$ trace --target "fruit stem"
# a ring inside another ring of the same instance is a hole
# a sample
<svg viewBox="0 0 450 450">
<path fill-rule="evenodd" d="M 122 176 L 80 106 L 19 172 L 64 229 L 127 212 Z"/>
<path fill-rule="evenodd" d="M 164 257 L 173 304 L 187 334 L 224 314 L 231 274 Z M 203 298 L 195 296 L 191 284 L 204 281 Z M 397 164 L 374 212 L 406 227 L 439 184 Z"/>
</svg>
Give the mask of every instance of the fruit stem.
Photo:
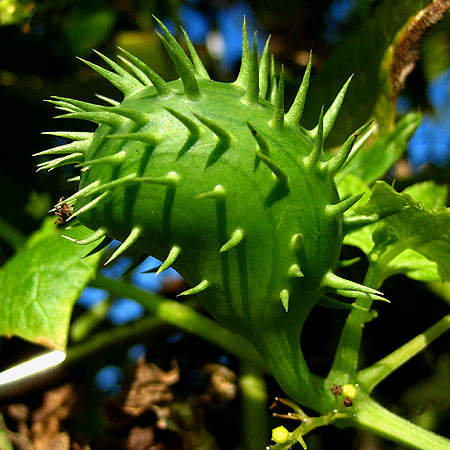
<svg viewBox="0 0 450 450">
<path fill-rule="evenodd" d="M 259 340 L 258 350 L 265 360 L 267 364 L 269 372 L 273 375 L 283 391 L 291 398 L 298 403 L 315 411 L 321 413 L 327 412 L 334 407 L 334 399 L 328 389 L 324 389 L 323 379 L 310 371 L 304 358 L 300 345 L 300 338 L 299 333 L 295 333 L 285 328 L 265 333 Z"/>
</svg>

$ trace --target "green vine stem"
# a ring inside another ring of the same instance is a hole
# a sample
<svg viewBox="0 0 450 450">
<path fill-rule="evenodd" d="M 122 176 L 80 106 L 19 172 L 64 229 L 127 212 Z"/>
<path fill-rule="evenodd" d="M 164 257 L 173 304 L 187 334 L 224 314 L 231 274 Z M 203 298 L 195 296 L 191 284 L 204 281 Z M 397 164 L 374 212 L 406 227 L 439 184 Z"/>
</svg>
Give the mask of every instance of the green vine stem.
<svg viewBox="0 0 450 450">
<path fill-rule="evenodd" d="M 349 425 L 355 426 L 359 428 L 373 433 L 377 435 L 414 449 L 423 450 L 450 450 L 450 440 L 424 429 L 389 411 L 373 400 L 361 390 L 358 394 L 358 406 L 356 406 L 357 412 L 350 420 Z M 343 423 L 347 422 L 344 418 Z"/>
<path fill-rule="evenodd" d="M 355 301 L 356 305 L 367 310 L 357 308 L 353 309 L 348 316 L 340 338 L 334 362 L 326 381 L 326 385 L 353 383 L 359 383 L 360 387 L 355 408 L 355 413 L 351 418 L 338 421 L 335 425 L 354 426 L 360 428 L 415 449 L 426 450 L 450 450 L 450 440 L 422 428 L 392 413 L 370 398 L 369 392 L 388 375 L 414 356 L 427 345 L 450 327 L 450 315 L 446 316 L 423 333 L 378 362 L 358 373 L 359 351 L 364 323 L 371 319 L 370 310 L 373 300 L 368 296 L 360 297 Z M 371 261 L 363 284 L 378 289 L 384 280 L 383 266 Z"/>
<path fill-rule="evenodd" d="M 109 297 L 90 308 L 82 314 L 75 320 L 73 322 L 70 328 L 70 338 L 72 343 L 75 344 L 82 341 L 88 337 L 92 332 L 96 328 L 105 320 L 113 300 L 109 295 Z"/>
<path fill-rule="evenodd" d="M 358 372 L 358 381 L 364 388 L 370 392 L 375 387 L 391 373 L 422 350 L 434 340 L 446 331 L 450 329 L 450 314 L 444 317 L 428 329 L 405 344 L 393 352 L 372 365 Z"/>
<path fill-rule="evenodd" d="M 352 309 L 347 318 L 340 337 L 333 364 L 327 378 L 327 385 L 338 384 L 356 383 L 360 349 L 364 324 L 374 318 L 370 310 L 373 300 L 369 295 L 357 297 L 354 304 L 358 307 Z M 384 279 L 384 274 L 382 269 L 377 262 L 371 262 L 368 268 L 363 284 L 376 289 L 380 287 Z"/>
<path fill-rule="evenodd" d="M 265 447 L 269 433 L 268 423 L 267 404 L 268 399 L 267 394 L 265 378 L 265 374 L 257 367 L 253 364 L 245 360 L 241 360 L 239 383 L 241 400 L 242 432 L 242 441 L 243 449 L 248 450 L 261 450 Z"/>
<path fill-rule="evenodd" d="M 212 343 L 230 352 L 239 357 L 252 362 L 263 369 L 265 365 L 260 356 L 247 340 L 239 335 L 231 332 L 221 326 L 213 320 L 185 305 L 176 301 L 154 294 L 149 293 L 134 286 L 128 282 L 116 280 L 99 275 L 89 284 L 93 287 L 104 289 L 114 296 L 129 298 L 136 301 L 158 317 L 179 328 L 199 336 Z"/>
</svg>

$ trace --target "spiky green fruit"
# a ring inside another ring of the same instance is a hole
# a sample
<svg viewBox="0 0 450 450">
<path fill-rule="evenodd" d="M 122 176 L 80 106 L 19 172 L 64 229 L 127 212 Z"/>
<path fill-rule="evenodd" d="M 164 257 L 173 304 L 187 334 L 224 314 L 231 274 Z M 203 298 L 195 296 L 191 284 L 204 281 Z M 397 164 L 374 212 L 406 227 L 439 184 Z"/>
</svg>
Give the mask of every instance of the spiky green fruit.
<svg viewBox="0 0 450 450">
<path fill-rule="evenodd" d="M 124 51 L 120 57 L 126 69 L 100 54 L 113 71 L 87 63 L 123 92 L 124 100 L 104 106 L 63 98 L 55 98 L 51 101 L 66 112 L 63 117 L 84 119 L 100 125 L 92 134 L 54 133 L 73 139 L 72 143 L 39 154 L 65 154 L 61 158 L 42 164 L 41 168 L 52 169 L 67 163 L 78 162 L 82 169 L 78 192 L 65 201 L 74 207 L 74 216 L 94 231 L 92 237 L 77 243 L 84 244 L 108 236 L 123 242 L 109 260 L 115 259 L 132 245 L 164 261 L 159 272 L 171 266 L 177 269 L 193 287 L 183 294 L 198 294 L 206 308 L 223 324 L 248 338 L 266 360 L 272 372 L 288 395 L 306 405 L 319 410 L 329 408 L 332 398 L 310 373 L 299 347 L 301 328 L 311 309 L 326 292 L 377 295 L 377 291 L 340 278 L 332 273 L 338 261 L 343 237 L 343 214 L 360 196 L 340 200 L 333 177 L 344 163 L 358 134 L 365 130 L 367 125 L 350 137 L 336 156 L 324 161 L 323 143 L 333 124 L 347 88 L 347 82 L 327 113 L 321 113 L 316 129 L 308 131 L 298 125 L 304 106 L 311 68 L 310 62 L 297 95 L 288 113 L 284 112 L 283 71 L 278 81 L 271 73 L 272 87 L 268 89 L 268 56 L 267 45 L 259 62 L 255 39 L 251 51 L 244 22 L 242 67 L 236 81 L 229 84 L 211 81 L 187 36 L 190 58 L 160 21 L 164 34 L 161 38 L 181 78 L 167 83 L 140 60 Z"/>
</svg>

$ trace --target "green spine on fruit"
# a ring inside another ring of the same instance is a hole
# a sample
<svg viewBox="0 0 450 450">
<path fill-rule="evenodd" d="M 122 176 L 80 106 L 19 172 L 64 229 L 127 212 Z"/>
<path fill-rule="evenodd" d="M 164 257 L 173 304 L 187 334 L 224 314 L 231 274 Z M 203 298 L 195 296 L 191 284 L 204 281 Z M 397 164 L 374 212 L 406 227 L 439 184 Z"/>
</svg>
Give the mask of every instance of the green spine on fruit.
<svg viewBox="0 0 450 450">
<path fill-rule="evenodd" d="M 311 58 L 297 94 L 288 112 L 284 107 L 284 72 L 276 79 L 273 61 L 269 64 L 268 41 L 259 60 L 255 37 L 251 51 L 244 20 L 242 64 L 237 80 L 231 84 L 212 81 L 186 34 L 189 57 L 163 24 L 156 19 L 163 32 L 160 37 L 180 76 L 178 80 L 167 82 L 140 60 L 122 49 L 120 57 L 124 67 L 99 54 L 111 69 L 85 62 L 123 93 L 123 101 L 106 99 L 107 106 L 58 97 L 49 100 L 65 113 L 60 117 L 81 119 L 99 124 L 93 133 L 53 132 L 57 136 L 72 139 L 72 143 L 38 153 L 42 155 L 65 155 L 38 166 L 50 170 L 65 164 L 77 163 L 81 169 L 78 193 L 63 201 L 73 207 L 73 216 L 94 231 L 91 237 L 75 243 L 89 244 L 106 236 L 123 241 L 107 262 L 113 261 L 132 245 L 163 261 L 158 273 L 172 266 L 193 286 L 182 294 L 197 294 L 207 309 L 218 321 L 249 339 L 266 360 L 270 369 L 288 395 L 307 406 L 325 410 L 332 404 L 308 369 L 299 347 L 301 328 L 313 306 L 329 292 L 352 297 L 367 295 L 380 298 L 379 292 L 341 278 L 332 272 L 338 263 L 345 223 L 343 215 L 361 196 L 340 200 L 333 178 L 345 162 L 357 137 L 369 128 L 369 123 L 350 136 L 335 156 L 325 161 L 323 146 L 336 118 L 349 81 L 344 86 L 327 112 L 321 111 L 316 129 L 306 130 L 299 125 L 305 104 L 311 69 Z M 352 218 L 351 227 L 367 225 L 371 218 Z"/>
</svg>

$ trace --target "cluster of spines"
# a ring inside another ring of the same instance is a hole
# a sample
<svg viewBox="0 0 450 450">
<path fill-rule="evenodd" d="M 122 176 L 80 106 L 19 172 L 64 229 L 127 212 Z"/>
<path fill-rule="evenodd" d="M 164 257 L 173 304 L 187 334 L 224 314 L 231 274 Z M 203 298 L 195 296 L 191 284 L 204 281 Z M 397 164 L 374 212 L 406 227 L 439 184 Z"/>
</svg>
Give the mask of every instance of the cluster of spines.
<svg viewBox="0 0 450 450">
<path fill-rule="evenodd" d="M 242 103 L 250 106 L 267 97 L 273 105 L 273 114 L 268 126 L 281 130 L 286 126 L 298 126 L 304 109 L 311 72 L 311 54 L 300 86 L 290 109 L 285 114 L 284 105 L 284 71 L 283 67 L 277 82 L 273 57 L 269 58 L 269 37 L 259 60 L 255 33 L 251 50 L 244 19 L 241 69 L 234 84 L 243 89 Z M 350 136 L 335 156 L 324 162 L 324 140 L 332 129 L 351 79 L 349 78 L 325 114 L 322 108 L 317 126 L 308 133 L 314 141 L 312 152 L 302 161 L 305 167 L 326 178 L 333 178 L 345 163 L 358 136 L 367 132 L 371 124 L 366 124 Z M 172 95 L 175 91 L 168 83 L 141 60 L 122 49 L 119 58 L 128 70 L 100 53 L 96 52 L 110 67 L 112 71 L 87 61 L 82 60 L 121 91 L 125 97 L 135 94 L 144 88 L 153 86 L 160 97 Z M 139 127 L 147 123 L 151 116 L 142 112 L 122 107 L 119 102 L 105 97 L 98 96 L 110 105 L 104 106 L 55 96 L 50 102 L 66 113 L 61 117 L 87 120 L 116 129 L 130 120 Z M 169 55 L 173 61 L 183 85 L 185 97 L 192 101 L 198 100 L 202 96 L 198 80 L 210 80 L 209 75 L 187 34 L 183 30 L 190 58 L 162 22 L 155 18 L 165 35 L 158 34 Z M 99 164 L 122 164 L 126 155 L 126 151 L 85 162 L 85 155 L 91 145 L 94 133 L 55 132 L 47 134 L 74 140 L 70 143 L 37 153 L 36 155 L 66 155 L 41 164 L 38 170 L 51 170 L 62 165 L 76 163 L 84 170 Z M 74 213 L 73 217 L 95 208 L 108 199 L 114 188 L 137 183 L 147 183 L 162 184 L 174 188 L 180 180 L 177 172 L 170 172 L 164 177 L 142 177 L 134 173 L 108 183 L 93 182 L 63 202 L 73 205 L 79 197 L 98 194 L 95 198 Z M 233 137 L 216 122 L 194 113 L 197 122 L 186 115 L 172 109 L 165 109 L 182 123 L 188 131 L 188 140 L 181 150 L 187 151 L 200 137 L 199 122 L 217 136 L 219 152 L 213 152 L 207 164 L 215 162 L 230 145 Z M 273 174 L 284 189 L 289 189 L 289 180 L 285 170 L 272 159 L 269 144 L 250 122 L 246 124 L 257 145 L 256 156 Z M 378 298 L 380 292 L 340 278 L 330 272 L 323 279 L 323 285 L 344 296 L 370 295 Z M 357 195 L 326 207 L 325 214 L 330 220 L 340 216 L 360 199 L 362 195 Z M 137 132 L 110 135 L 106 138 L 137 140 L 156 146 L 162 137 L 145 132 Z M 110 262 L 119 256 L 139 239 L 143 232 L 142 227 L 136 226 L 108 260 Z M 378 216 L 354 216 L 350 218 L 343 217 L 345 227 L 356 228 L 379 220 Z M 225 252 L 238 245 L 244 239 L 245 231 L 239 228 L 233 231 L 228 241 L 221 246 L 219 252 Z M 158 270 L 158 274 L 172 265 L 183 250 L 174 244 L 166 259 Z M 106 228 L 100 228 L 87 238 L 75 241 L 79 244 L 88 244 L 107 236 Z M 199 198 L 224 199 L 226 192 L 221 185 L 212 192 L 200 194 Z M 287 278 L 302 277 L 303 273 L 296 262 L 288 268 Z M 289 286 L 280 291 L 280 297 L 284 307 L 288 311 L 289 297 Z M 207 288 L 209 284 L 207 280 L 202 280 L 198 285 L 183 294 L 197 293 Z M 293 247 L 298 246 L 303 237 L 300 232 L 292 237 Z"/>
</svg>

